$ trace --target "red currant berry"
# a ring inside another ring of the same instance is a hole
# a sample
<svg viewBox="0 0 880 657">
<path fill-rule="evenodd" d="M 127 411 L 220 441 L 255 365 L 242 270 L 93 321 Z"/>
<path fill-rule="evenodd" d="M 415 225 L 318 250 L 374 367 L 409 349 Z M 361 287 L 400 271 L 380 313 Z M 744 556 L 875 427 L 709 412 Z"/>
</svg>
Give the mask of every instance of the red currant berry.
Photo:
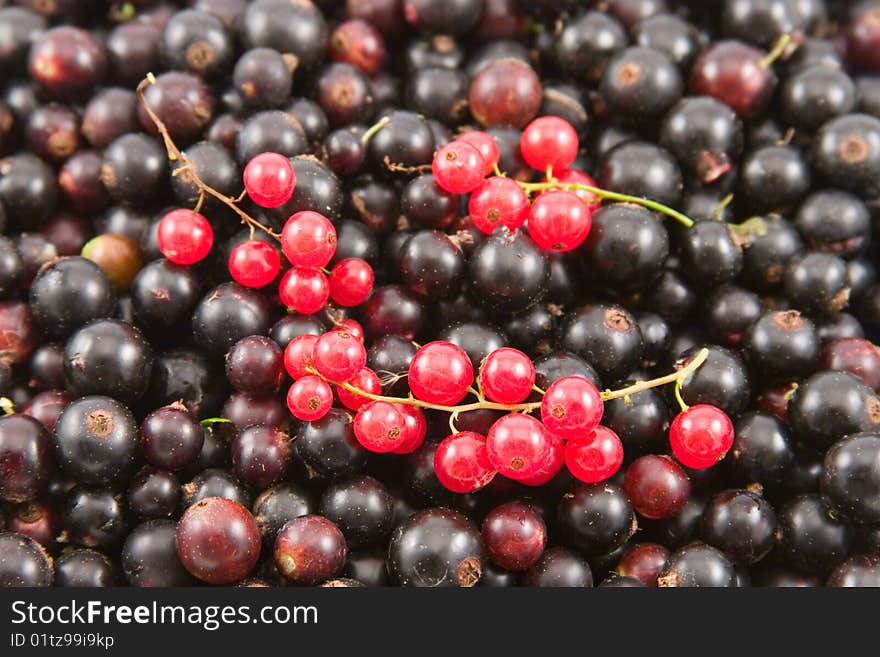
<svg viewBox="0 0 880 657">
<path fill-rule="evenodd" d="M 644 517 L 656 520 L 673 517 L 680 512 L 689 498 L 691 487 L 689 477 L 680 466 L 667 456 L 647 455 L 634 460 L 629 466 L 624 479 L 624 488 L 635 509 Z"/>
<path fill-rule="evenodd" d="M 432 171 L 437 184 L 446 191 L 452 194 L 467 194 L 477 188 L 485 177 L 485 162 L 479 150 L 469 143 L 458 140 L 445 145 L 435 154 L 432 164 Z"/>
<path fill-rule="evenodd" d="M 598 187 L 597 182 L 589 175 L 577 169 L 566 169 L 559 172 L 554 172 L 553 176 L 556 181 L 561 184 L 575 184 L 586 185 L 592 187 Z M 587 204 L 591 211 L 599 209 L 602 205 L 602 199 L 591 192 L 583 190 L 568 190 L 573 192 Z"/>
<path fill-rule="evenodd" d="M 339 382 L 347 381 L 357 375 L 366 365 L 367 355 L 363 343 L 351 334 L 341 330 L 336 329 L 323 334 L 314 345 L 313 358 L 313 363 L 315 367 L 322 376 L 330 381 Z"/>
<path fill-rule="evenodd" d="M 529 236 L 542 248 L 556 252 L 565 252 L 570 251 L 581 245 L 588 236 L 592 222 L 592 213 L 588 206 L 574 192 L 560 190 L 547 192 L 536 198 L 532 204 L 528 221 Z"/>
<path fill-rule="evenodd" d="M 598 427 L 602 417 L 604 406 L 598 388 L 585 378 L 576 376 L 560 378 L 548 388 L 543 398 L 541 408 L 541 419 L 549 432 L 565 440 L 589 440 L 592 431 Z"/>
<path fill-rule="evenodd" d="M 350 379 L 346 381 L 346 383 L 364 392 L 375 395 L 380 395 L 382 391 L 380 380 L 374 371 L 365 367 L 360 372 Z M 357 410 L 370 401 L 368 398 L 353 392 L 339 385 L 336 390 L 340 402 L 347 408 L 351 410 Z"/>
<path fill-rule="evenodd" d="M 474 376 L 473 367 L 467 354 L 459 347 L 449 342 L 435 341 L 425 345 L 418 350 L 409 366 L 408 379 L 410 389 L 416 398 L 429 403 L 450 406 L 457 404 L 467 393 L 467 388 L 472 384 Z"/>
<path fill-rule="evenodd" d="M 188 209 L 176 209 L 163 216 L 158 225 L 157 239 L 159 248 L 164 257 L 176 264 L 183 265 L 190 265 L 201 261 L 207 256 L 211 249 L 213 242 L 213 229 L 205 217 Z"/>
<path fill-rule="evenodd" d="M 535 368 L 530 358 L 520 350 L 509 348 L 501 348 L 493 351 L 483 362 L 480 368 L 479 377 L 480 386 L 488 399 L 494 402 L 504 404 L 518 404 L 524 401 L 530 394 L 534 385 L 536 376 Z"/>
<path fill-rule="evenodd" d="M 549 167 L 556 169 L 565 169 L 576 159 L 579 147 L 579 140 L 576 132 L 570 123 L 558 117 L 546 116 L 534 120 L 524 129 L 520 142 L 520 146 L 523 157 L 529 165 L 540 171 L 544 171 Z"/>
<path fill-rule="evenodd" d="M 236 282 L 246 287 L 258 288 L 266 286 L 276 278 L 280 270 L 281 262 L 280 256 L 275 248 L 269 243 L 258 240 L 248 240 L 236 246 L 230 255 L 228 266 L 231 275 Z"/>
<path fill-rule="evenodd" d="M 518 480 L 523 484 L 529 486 L 543 486 L 553 479 L 563 469 L 565 458 L 565 443 L 562 439 L 547 432 L 550 443 L 550 453 L 545 463 L 532 476 Z"/>
<path fill-rule="evenodd" d="M 320 270 L 300 267 L 293 267 L 283 276 L 279 284 L 279 298 L 286 307 L 302 314 L 313 314 L 322 309 L 329 299 L 329 286 L 327 278 Z"/>
<path fill-rule="evenodd" d="M 363 327 L 358 321 L 350 318 L 345 318 L 335 323 L 335 330 L 343 330 L 354 336 L 363 343 L 365 339 L 365 335 Z"/>
<path fill-rule="evenodd" d="M 291 162 L 288 158 L 280 154 L 267 152 L 256 156 L 247 163 L 243 174 L 245 188 L 250 198 L 258 205 L 265 208 L 276 208 L 289 201 L 295 191 L 296 179 L 295 172 Z"/>
<path fill-rule="evenodd" d="M 551 438 L 543 424 L 531 416 L 519 413 L 506 415 L 495 422 L 487 435 L 487 445 L 489 459 L 495 469 L 504 476 L 520 481 L 532 478 L 547 464 L 551 453 Z"/>
<path fill-rule="evenodd" d="M 283 359 L 286 371 L 293 380 L 297 380 L 312 373 L 306 368 L 313 367 L 313 357 L 314 347 L 319 337 L 311 334 L 305 334 L 295 338 L 286 346 Z"/>
<path fill-rule="evenodd" d="M 457 141 L 465 142 L 475 147 L 480 153 L 483 159 L 484 166 L 483 173 L 483 177 L 490 175 L 500 160 L 500 152 L 497 143 L 492 136 L 485 132 L 481 131 L 469 131 L 459 136 Z"/>
<path fill-rule="evenodd" d="M 565 448 L 565 461 L 569 471 L 575 478 L 586 483 L 597 483 L 608 479 L 617 473 L 623 461 L 624 453 L 622 442 L 615 432 L 605 427 L 599 426 L 594 429 L 589 438 L 585 440 L 567 442 Z"/>
<path fill-rule="evenodd" d="M 400 405 L 400 409 L 404 416 L 406 428 L 405 435 L 401 442 L 392 452 L 396 454 L 408 454 L 413 452 L 421 446 L 426 436 L 427 430 L 427 422 L 424 414 L 421 409 L 410 405 Z"/>
<path fill-rule="evenodd" d="M 669 434 L 670 443 L 676 459 L 685 466 L 694 469 L 704 469 L 712 466 L 722 459 L 734 442 L 734 429 L 729 417 L 717 407 L 701 404 L 692 407 L 676 416 L 670 427 Z"/>
<path fill-rule="evenodd" d="M 329 277 L 330 295 L 334 302 L 345 307 L 355 307 L 364 302 L 371 294 L 375 280 L 374 270 L 366 261 L 359 258 L 347 258 L 337 263 L 332 269 Z"/>
<path fill-rule="evenodd" d="M 329 263 L 336 251 L 337 237 L 335 228 L 328 218 L 318 213 L 311 211 L 302 211 L 291 216 L 286 222 L 282 230 L 281 241 L 282 251 L 291 263 L 296 266 L 320 268 L 325 266 Z"/>
<path fill-rule="evenodd" d="M 314 375 L 309 375 L 296 380 L 287 392 L 287 406 L 293 416 L 302 421 L 315 421 L 324 417 L 331 408 L 333 400 L 332 390 L 327 382 Z"/>
<path fill-rule="evenodd" d="M 529 200 L 524 190 L 513 180 L 503 177 L 493 177 L 486 180 L 472 194 L 469 201 L 469 211 L 473 224 L 484 233 L 490 234 L 501 225 L 506 226 L 512 231 L 518 230 L 526 220 L 529 212 Z"/>
<path fill-rule="evenodd" d="M 434 471 L 441 484 L 450 491 L 461 494 L 474 492 L 490 483 L 496 473 L 488 459 L 486 438 L 474 432 L 461 432 L 445 438 L 437 447 L 434 457 Z"/>
<path fill-rule="evenodd" d="M 388 453 L 400 445 L 404 439 L 407 430 L 405 417 L 401 410 L 399 405 L 383 401 L 371 401 L 361 407 L 358 411 L 354 421 L 354 431 L 356 439 L 365 449 L 377 453 Z"/>
</svg>

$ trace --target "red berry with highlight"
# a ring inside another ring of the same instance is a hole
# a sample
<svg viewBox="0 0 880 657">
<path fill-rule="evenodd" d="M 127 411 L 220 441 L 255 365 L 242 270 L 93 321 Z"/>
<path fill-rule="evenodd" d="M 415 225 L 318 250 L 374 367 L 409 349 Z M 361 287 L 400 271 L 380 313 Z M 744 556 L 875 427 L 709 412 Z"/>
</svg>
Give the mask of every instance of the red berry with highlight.
<svg viewBox="0 0 880 657">
<path fill-rule="evenodd" d="M 504 476 L 519 481 L 533 477 L 546 465 L 551 455 L 551 438 L 543 424 L 531 416 L 519 413 L 513 413 L 500 418 L 491 428 L 487 436 L 488 457 L 493 467 Z"/>
<path fill-rule="evenodd" d="M 374 395 L 380 395 L 382 391 L 381 383 L 378 377 L 374 371 L 368 368 L 363 368 L 360 372 L 350 379 L 346 381 L 346 383 L 364 392 Z M 351 410 L 357 410 L 370 401 L 367 397 L 365 397 L 340 386 L 338 386 L 336 390 L 340 402 L 347 408 Z"/>
<path fill-rule="evenodd" d="M 483 159 L 484 168 L 483 171 L 483 177 L 490 175 L 500 160 L 500 152 L 497 143 L 492 136 L 485 132 L 481 131 L 470 131 L 458 136 L 457 141 L 467 143 L 475 147 L 480 153 Z"/>
<path fill-rule="evenodd" d="M 330 295 L 334 302 L 345 307 L 354 307 L 363 303 L 371 295 L 375 279 L 374 271 L 369 263 L 359 258 L 347 258 L 337 263 L 332 269 L 329 277 Z"/>
<path fill-rule="evenodd" d="M 248 240 L 237 245 L 230 255 L 228 266 L 231 275 L 236 282 L 246 287 L 257 288 L 266 286 L 276 278 L 280 270 L 281 262 L 280 256 L 276 249 L 269 243 L 258 240 Z"/>
<path fill-rule="evenodd" d="M 559 190 L 547 192 L 536 198 L 532 204 L 528 221 L 529 236 L 542 248 L 556 252 L 568 252 L 580 246 L 588 236 L 592 223 L 592 212 L 585 202 L 572 191 Z"/>
<path fill-rule="evenodd" d="M 176 209 L 163 216 L 158 225 L 157 239 L 159 248 L 164 257 L 176 264 L 183 265 L 190 265 L 201 261 L 207 256 L 211 249 L 213 242 L 213 229 L 205 217 L 188 209 Z"/>
<path fill-rule="evenodd" d="M 427 421 L 422 410 L 412 405 L 399 405 L 399 409 L 404 416 L 406 430 L 403 438 L 400 444 L 391 451 L 396 454 L 408 454 L 413 452 L 421 446 L 426 436 L 427 430 Z"/>
<path fill-rule="evenodd" d="M 332 330 L 319 337 L 314 346 L 312 361 L 321 376 L 331 381 L 338 382 L 347 381 L 357 375 L 366 365 L 367 355 L 363 343 L 355 336 L 343 330 Z"/>
<path fill-rule="evenodd" d="M 598 426 L 593 431 L 588 439 L 584 440 L 567 442 L 565 448 L 565 461 L 569 471 L 574 477 L 586 483 L 597 483 L 608 479 L 616 474 L 620 468 L 623 461 L 624 453 L 622 442 L 615 432 L 603 426 Z"/>
<path fill-rule="evenodd" d="M 456 405 L 467 393 L 467 388 L 473 383 L 474 373 L 470 359 L 462 349 L 450 342 L 436 341 L 425 345 L 417 351 L 409 367 L 408 380 L 411 391 L 416 398 L 426 402 L 448 406 Z"/>
<path fill-rule="evenodd" d="M 724 457 L 733 444 L 734 438 L 734 430 L 730 419 L 721 409 L 710 405 L 700 404 L 692 407 L 676 416 L 669 430 L 670 443 L 676 459 L 685 466 L 694 469 L 703 469 L 713 466 Z"/>
<path fill-rule="evenodd" d="M 329 286 L 327 278 L 320 270 L 300 267 L 293 267 L 283 276 L 279 284 L 279 298 L 286 307 L 302 314 L 314 314 L 323 308 L 329 299 Z"/>
<path fill-rule="evenodd" d="M 295 338 L 286 346 L 283 357 L 285 369 L 291 378 L 296 380 L 313 373 L 306 368 L 314 367 L 313 362 L 314 347 L 319 337 L 311 334 L 305 334 Z"/>
<path fill-rule="evenodd" d="M 463 494 L 476 491 L 490 483 L 496 473 L 488 458 L 486 438 L 474 432 L 461 432 L 445 438 L 437 447 L 434 457 L 434 471 L 441 484 L 450 491 Z"/>
<path fill-rule="evenodd" d="M 520 142 L 520 146 L 523 157 L 529 165 L 538 170 L 543 172 L 549 167 L 556 169 L 564 169 L 570 166 L 577 156 L 579 147 L 579 140 L 576 132 L 570 123 L 558 117 L 546 116 L 534 120 L 524 129 Z"/>
<path fill-rule="evenodd" d="M 296 180 L 295 172 L 291 162 L 287 157 L 277 153 L 263 153 L 251 159 L 246 165 L 243 176 L 245 188 L 250 198 L 258 205 L 265 208 L 275 208 L 281 206 L 291 199 L 295 190 Z"/>
<path fill-rule="evenodd" d="M 387 453 L 392 451 L 402 443 L 406 436 L 407 427 L 404 415 L 397 404 L 383 401 L 372 401 L 361 407 L 358 411 L 354 421 L 354 431 L 357 441 L 367 450 L 377 453 Z"/>
<path fill-rule="evenodd" d="M 560 378 L 548 388 L 543 398 L 541 408 L 541 417 L 544 424 L 551 433 L 566 440 L 590 440 L 592 431 L 598 427 L 602 417 L 604 405 L 598 389 L 586 378 L 576 376 Z"/>
<path fill-rule="evenodd" d="M 520 350 L 509 348 L 503 348 L 492 351 L 481 365 L 479 375 L 479 383 L 486 397 L 493 402 L 504 404 L 517 404 L 523 402 L 530 394 L 534 385 L 536 376 L 535 368 L 530 358 Z"/>
<path fill-rule="evenodd" d="M 520 479 L 519 482 L 528 486 L 542 486 L 552 480 L 563 468 L 565 461 L 565 447 L 566 443 L 560 438 L 548 432 L 547 434 L 550 445 L 550 452 L 544 464 L 531 476 Z"/>
<path fill-rule="evenodd" d="M 592 187 L 598 187 L 597 182 L 589 175 L 577 169 L 567 169 L 558 172 L 554 171 L 553 176 L 556 181 L 561 184 L 569 184 L 584 185 Z M 581 200 L 585 202 L 592 211 L 599 209 L 602 205 L 602 199 L 591 192 L 583 190 L 568 190 L 576 194 Z"/>
<path fill-rule="evenodd" d="M 529 213 L 529 200 L 524 190 L 513 180 L 503 177 L 493 177 L 484 181 L 472 194 L 469 201 L 469 211 L 473 224 L 484 233 L 490 234 L 498 227 L 505 226 L 512 231 L 518 230 L 525 221 Z"/>
<path fill-rule="evenodd" d="M 458 140 L 445 145 L 435 154 L 432 165 L 432 171 L 437 184 L 446 191 L 453 194 L 468 194 L 480 185 L 485 176 L 485 163 L 479 150 L 469 143 Z"/>
<path fill-rule="evenodd" d="M 329 263 L 336 251 L 337 239 L 335 227 L 324 215 L 311 211 L 302 211 L 291 216 L 286 222 L 282 230 L 281 241 L 282 251 L 291 263 L 295 266 L 317 268 L 324 267 Z"/>
<path fill-rule="evenodd" d="M 296 380 L 287 393 L 287 406 L 291 413 L 298 419 L 302 421 L 315 421 L 324 417 L 330 410 L 333 400 L 333 394 L 329 384 L 318 376 L 309 375 Z"/>
</svg>

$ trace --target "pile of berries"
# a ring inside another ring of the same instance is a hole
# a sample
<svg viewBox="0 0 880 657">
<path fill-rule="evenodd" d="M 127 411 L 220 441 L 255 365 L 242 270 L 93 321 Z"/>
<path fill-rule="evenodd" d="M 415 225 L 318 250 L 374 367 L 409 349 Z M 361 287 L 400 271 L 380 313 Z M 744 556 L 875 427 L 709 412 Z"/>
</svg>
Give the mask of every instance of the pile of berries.
<svg viewBox="0 0 880 657">
<path fill-rule="evenodd" d="M 0 1 L 0 586 L 320 585 L 325 586 L 879 586 L 880 582 L 880 279 L 880 0 L 601 0 L 136 0 Z"/>
</svg>

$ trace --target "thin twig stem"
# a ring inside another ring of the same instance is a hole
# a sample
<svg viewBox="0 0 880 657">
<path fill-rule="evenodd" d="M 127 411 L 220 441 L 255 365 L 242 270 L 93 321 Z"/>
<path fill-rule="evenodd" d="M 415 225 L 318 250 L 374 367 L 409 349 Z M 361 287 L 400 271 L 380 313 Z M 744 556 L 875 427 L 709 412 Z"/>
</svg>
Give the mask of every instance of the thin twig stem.
<svg viewBox="0 0 880 657">
<path fill-rule="evenodd" d="M 173 140 L 166 125 L 158 116 L 146 100 L 144 92 L 146 88 L 155 83 L 155 78 L 151 72 L 137 87 L 137 95 L 147 114 L 155 126 L 165 145 L 169 160 L 181 163 L 173 175 L 186 175 L 186 181 L 195 185 L 199 191 L 199 200 L 195 211 L 200 210 L 205 195 L 211 196 L 234 211 L 241 219 L 243 223 L 260 230 L 279 241 L 279 235 L 241 209 L 237 204 L 243 195 L 236 199 L 225 195 L 211 187 L 202 180 L 198 174 L 196 168 L 188 158 L 178 147 Z"/>
</svg>

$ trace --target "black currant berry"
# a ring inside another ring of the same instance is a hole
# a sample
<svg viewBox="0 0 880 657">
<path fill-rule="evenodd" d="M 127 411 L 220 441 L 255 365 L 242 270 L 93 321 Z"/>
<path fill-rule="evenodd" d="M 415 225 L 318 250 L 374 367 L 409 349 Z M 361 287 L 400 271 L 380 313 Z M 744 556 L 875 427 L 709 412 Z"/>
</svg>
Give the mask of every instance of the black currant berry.
<svg viewBox="0 0 880 657">
<path fill-rule="evenodd" d="M 55 427 L 54 442 L 57 461 L 64 471 L 83 482 L 104 485 L 120 483 L 126 479 L 134 465 L 138 442 L 138 429 L 131 412 L 116 400 L 102 396 L 87 396 L 74 401 L 64 410 Z"/>
</svg>

